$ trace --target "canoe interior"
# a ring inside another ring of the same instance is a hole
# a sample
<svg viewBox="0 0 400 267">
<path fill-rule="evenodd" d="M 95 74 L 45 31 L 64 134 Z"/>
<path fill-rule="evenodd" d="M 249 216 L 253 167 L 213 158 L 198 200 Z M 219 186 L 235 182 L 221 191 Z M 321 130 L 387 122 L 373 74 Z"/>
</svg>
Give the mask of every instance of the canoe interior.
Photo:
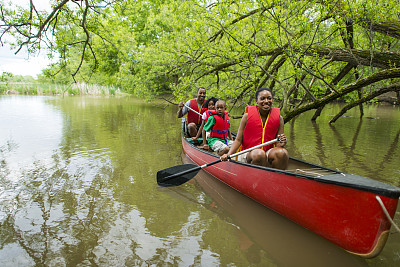
<svg viewBox="0 0 400 267">
<path fill-rule="evenodd" d="M 330 169 L 308 163 L 291 157 L 289 160 L 288 168 L 284 171 L 288 172 L 313 177 L 321 177 L 326 175 L 339 174 L 340 174 L 340 172 L 336 170 Z M 203 152 L 205 153 L 211 154 L 218 158 L 218 154 L 209 150 L 204 150 L 202 145 L 193 142 L 186 138 L 186 140 L 194 146 L 205 151 Z"/>
</svg>

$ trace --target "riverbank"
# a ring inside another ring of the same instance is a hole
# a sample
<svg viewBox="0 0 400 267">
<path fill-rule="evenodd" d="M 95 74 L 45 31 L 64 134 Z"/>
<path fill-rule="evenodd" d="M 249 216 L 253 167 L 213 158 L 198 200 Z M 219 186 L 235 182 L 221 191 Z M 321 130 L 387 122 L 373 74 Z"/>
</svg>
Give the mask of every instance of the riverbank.
<svg viewBox="0 0 400 267">
<path fill-rule="evenodd" d="M 46 83 L 20 82 L 9 82 L 7 83 L 0 83 L 0 94 L 4 94 L 9 95 L 14 94 L 21 95 L 101 95 L 105 96 L 118 95 L 124 95 L 127 93 L 123 93 L 119 87 L 109 86 L 105 86 L 93 84 L 79 83 L 70 84 L 68 85 L 52 83 Z"/>
</svg>

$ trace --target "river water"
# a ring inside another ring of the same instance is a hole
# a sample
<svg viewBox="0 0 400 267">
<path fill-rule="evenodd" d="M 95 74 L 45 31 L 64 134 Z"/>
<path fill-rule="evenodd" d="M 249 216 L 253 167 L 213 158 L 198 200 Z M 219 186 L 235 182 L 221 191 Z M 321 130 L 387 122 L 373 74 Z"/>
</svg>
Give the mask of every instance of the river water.
<svg viewBox="0 0 400 267">
<path fill-rule="evenodd" d="M 156 183 L 156 174 L 158 170 L 180 164 L 187 159 L 181 155 L 180 132 L 180 120 L 176 118 L 176 107 L 146 103 L 131 97 L 76 97 L 0 96 L 0 266 L 184 266 L 400 266 L 400 234 L 393 231 L 379 257 L 366 260 L 346 252 L 327 241 L 238 193 L 201 171 L 194 180 L 175 188 L 159 188 Z M 327 123 L 342 107 L 335 104 L 327 107 L 315 124 L 309 121 L 313 113 L 309 112 L 285 124 L 285 132 L 288 137 L 288 150 L 291 156 L 321 165 L 379 180 L 400 187 L 399 157 L 400 111 L 398 107 L 373 105 L 365 107 L 365 118 L 360 120 L 357 109 L 348 112 L 332 126 Z M 398 209 L 394 221 L 400 226 L 400 210 Z M 240 120 L 232 120 L 232 129 L 236 130 Z"/>
</svg>

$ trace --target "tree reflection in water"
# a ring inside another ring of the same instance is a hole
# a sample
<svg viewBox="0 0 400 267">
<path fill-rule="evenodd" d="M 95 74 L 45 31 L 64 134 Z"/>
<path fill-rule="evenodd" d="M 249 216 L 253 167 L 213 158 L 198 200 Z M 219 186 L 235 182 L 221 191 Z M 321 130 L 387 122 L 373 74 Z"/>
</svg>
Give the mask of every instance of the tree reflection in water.
<svg viewBox="0 0 400 267">
<path fill-rule="evenodd" d="M 28 168 L 20 170 L 20 174 L 11 175 L 13 181 L 7 180 L 11 171 L 7 165 L 7 154 L 12 151 L 3 147 L 1 151 L 1 180 L 3 191 L 1 198 L 2 209 L 1 228 L 1 238 L 2 250 L 16 253 L 19 258 L 13 259 L 15 263 L 29 263 L 37 265 L 62 264 L 75 265 L 85 258 L 90 264 L 96 256 L 94 250 L 103 233 L 107 233 L 116 217 L 115 208 L 109 203 L 114 203 L 112 192 L 109 182 L 113 171 L 107 162 L 102 159 L 95 164 L 87 165 L 77 168 L 73 168 L 56 152 L 52 158 L 52 162 L 44 162 L 37 160 Z M 22 258 L 21 249 L 26 253 Z M 88 173 L 96 173 L 92 177 Z"/>
<path fill-rule="evenodd" d="M 0 142 L 0 266 L 11 265 L 96 265 L 119 266 L 154 265 L 273 266 L 281 255 L 285 260 L 288 256 L 286 244 L 279 249 L 273 241 L 272 250 L 265 249 L 283 223 L 268 228 L 271 232 L 270 236 L 261 236 L 257 230 L 253 236 L 250 231 L 238 231 L 238 220 L 200 188 L 189 182 L 175 189 L 190 192 L 190 198 L 176 195 L 172 190 L 160 191 L 155 182 L 155 175 L 158 170 L 182 163 L 180 155 L 179 123 L 172 109 L 167 111 L 126 99 L 91 99 L 78 97 L 65 99 L 57 98 L 52 102 L 57 108 L 57 122 L 53 126 L 56 130 L 49 136 L 49 127 L 42 127 L 44 121 L 51 121 L 56 116 L 47 116 L 53 109 L 43 109 L 45 116 L 29 128 L 18 126 L 33 118 L 29 116 L 9 129 L 22 129 L 21 135 L 12 135 L 20 144 Z M 348 118 L 339 122 L 332 128 L 321 122 L 308 127 L 308 120 L 303 116 L 289 122 L 285 128 L 289 139 L 290 155 L 318 164 L 381 180 L 386 180 L 391 184 L 400 185 L 397 165 L 399 132 L 397 115 L 385 120 L 362 120 Z M 392 265 L 398 258 L 398 235 L 392 235 L 382 254 L 367 263 Z M 287 239 L 290 247 L 297 242 L 307 250 L 307 243 L 293 237 L 306 231 L 302 229 L 294 231 Z M 308 266 L 318 258 L 323 257 L 330 250 L 321 250 L 320 257 L 315 256 L 315 250 L 311 250 L 311 259 L 304 259 Z M 35 129 L 36 134 L 26 138 L 27 129 Z M 13 108 L 7 117 L 13 120 L 19 119 L 11 116 L 17 112 Z M 9 131 L 6 127 L 0 129 L 3 139 Z M 34 161 L 29 157 L 37 154 L 45 155 Z M 292 260 L 298 264 L 301 256 L 294 256 Z M 240 216 L 252 221 L 253 215 Z M 39 99 L 22 98 L 36 103 Z M 49 137 L 54 141 L 45 148 Z M 262 222 L 272 223 L 270 216 Z M 244 211 L 250 210 L 246 203 Z M 36 146 L 30 146 L 31 139 Z M 279 232 L 286 234 L 288 229 Z M 27 159 L 30 165 L 24 165 Z"/>
<path fill-rule="evenodd" d="M 115 177 L 119 177 L 118 170 L 114 169 L 106 156 L 86 161 L 68 158 L 64 160 L 60 151 L 55 151 L 51 160 L 36 160 L 29 166 L 16 171 L 8 167 L 7 156 L 12 151 L 4 146 L 1 150 L 1 186 L 2 192 L 0 196 L 1 209 L 0 218 L 0 266 L 8 265 L 41 266 L 56 265 L 67 266 L 104 264 L 112 266 L 154 264 L 165 262 L 172 264 L 182 263 L 182 253 L 186 253 L 184 247 L 196 247 L 201 241 L 204 229 L 200 228 L 193 232 L 192 227 L 199 224 L 200 215 L 193 211 L 175 233 L 168 233 L 165 238 L 161 238 L 150 231 L 151 218 L 143 216 L 142 211 L 138 210 L 135 203 L 120 203 L 116 197 Z M 202 250 L 196 250 L 193 258 L 204 257 Z M 165 221 L 157 223 L 165 225 Z"/>
</svg>

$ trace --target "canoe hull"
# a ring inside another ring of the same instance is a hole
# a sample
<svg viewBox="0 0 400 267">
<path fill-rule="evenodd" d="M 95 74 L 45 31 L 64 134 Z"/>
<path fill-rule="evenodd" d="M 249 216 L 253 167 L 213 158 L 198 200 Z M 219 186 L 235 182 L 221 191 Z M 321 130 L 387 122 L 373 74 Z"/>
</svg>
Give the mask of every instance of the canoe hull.
<svg viewBox="0 0 400 267">
<path fill-rule="evenodd" d="M 316 181 L 307 177 L 298 176 L 274 169 L 253 166 L 232 161 L 233 162 L 222 162 L 208 167 L 204 170 L 228 185 L 258 202 L 332 242 L 350 252 L 368 258 L 378 255 L 386 242 L 391 224 L 382 209 L 376 198 L 377 196 L 381 199 L 389 214 L 393 219 L 398 203 L 398 198 L 389 197 L 366 191 L 334 184 Z M 214 155 L 197 148 L 182 138 L 182 146 L 185 154 L 198 165 L 206 164 L 217 159 Z"/>
<path fill-rule="evenodd" d="M 230 218 L 229 222 L 233 222 L 236 227 L 238 227 L 241 237 L 238 241 L 240 246 L 242 241 L 247 239 L 263 249 L 277 266 L 322 266 L 326 267 L 349 266 L 355 267 L 360 266 L 366 267 L 365 260 L 347 252 L 334 244 L 286 218 L 237 191 L 204 171 L 200 171 L 196 177 L 196 184 L 200 186 L 205 193 L 212 198 L 213 202 L 205 206 L 218 214 L 222 214 L 220 208 L 224 210 L 223 215 L 229 214 Z M 184 154 L 182 158 L 184 163 L 194 163 Z"/>
</svg>

